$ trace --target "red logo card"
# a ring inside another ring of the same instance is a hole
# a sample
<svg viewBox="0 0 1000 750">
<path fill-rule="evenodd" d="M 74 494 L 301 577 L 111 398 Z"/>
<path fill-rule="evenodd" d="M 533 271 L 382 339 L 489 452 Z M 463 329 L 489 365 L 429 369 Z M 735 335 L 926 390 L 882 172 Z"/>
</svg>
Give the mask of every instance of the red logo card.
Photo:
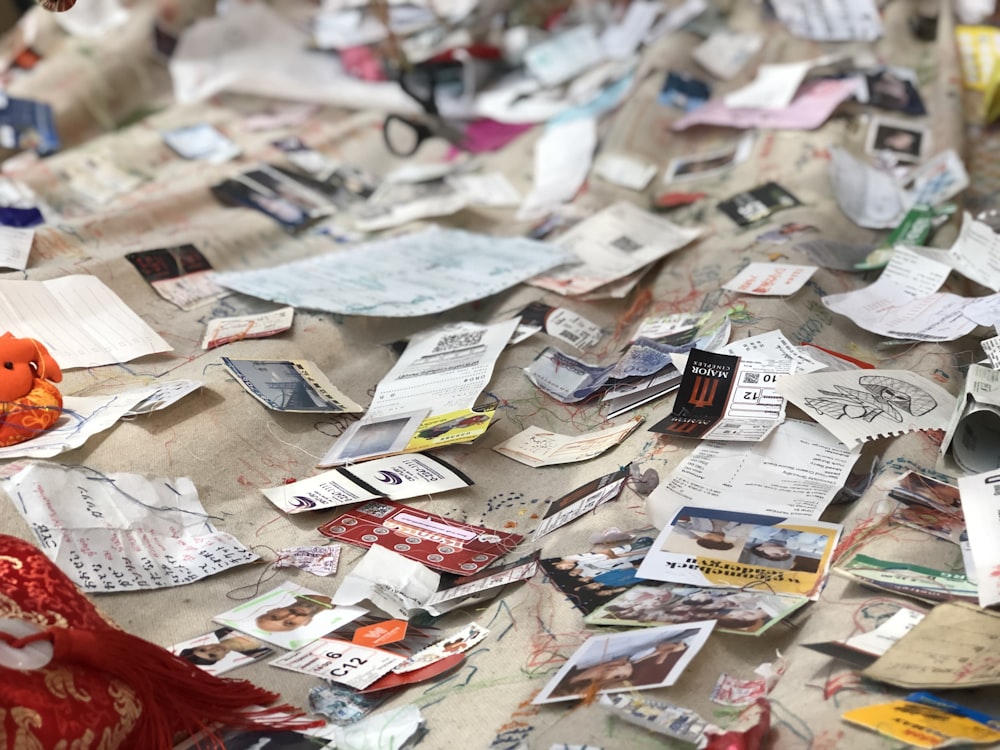
<svg viewBox="0 0 1000 750">
<path fill-rule="evenodd" d="M 356 509 L 349 511 L 319 527 L 319 532 L 325 536 L 366 548 L 378 544 L 434 569 L 461 575 L 470 575 L 479 571 L 514 548 L 524 538 L 520 535 L 462 523 L 388 500 L 369 501 Z"/>
</svg>

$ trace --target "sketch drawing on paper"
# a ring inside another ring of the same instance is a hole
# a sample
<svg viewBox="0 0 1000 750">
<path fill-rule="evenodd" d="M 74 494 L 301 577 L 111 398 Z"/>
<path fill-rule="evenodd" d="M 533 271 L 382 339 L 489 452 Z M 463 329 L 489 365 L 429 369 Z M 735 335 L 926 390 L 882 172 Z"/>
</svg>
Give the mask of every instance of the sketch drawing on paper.
<svg viewBox="0 0 1000 750">
<path fill-rule="evenodd" d="M 824 397 L 808 398 L 803 401 L 807 406 L 828 417 L 839 420 L 843 417 L 871 422 L 878 417 L 883 416 L 901 424 L 904 420 L 902 412 L 918 417 L 933 411 L 938 402 L 924 389 L 896 378 L 885 376 L 868 375 L 858 377 L 858 384 L 863 390 L 834 385 L 836 392 L 820 390 Z"/>
</svg>

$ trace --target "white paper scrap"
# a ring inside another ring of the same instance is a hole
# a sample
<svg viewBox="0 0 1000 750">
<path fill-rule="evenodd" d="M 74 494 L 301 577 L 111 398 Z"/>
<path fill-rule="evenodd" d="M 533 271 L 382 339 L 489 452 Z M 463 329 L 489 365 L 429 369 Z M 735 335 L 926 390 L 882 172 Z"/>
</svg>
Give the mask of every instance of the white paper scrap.
<svg viewBox="0 0 1000 750">
<path fill-rule="evenodd" d="M 565 295 L 578 295 L 590 292 L 638 270 L 686 246 L 700 236 L 702 229 L 681 227 L 625 201 L 621 201 L 610 206 L 578 224 L 556 241 L 559 246 L 575 253 L 576 261 L 531 279 L 529 284 Z"/>
<path fill-rule="evenodd" d="M 713 75 L 723 80 L 729 80 L 745 70 L 751 59 L 763 47 L 765 40 L 763 36 L 758 34 L 733 32 L 726 30 L 716 30 L 692 52 L 695 61 Z"/>
<path fill-rule="evenodd" d="M 811 372 L 822 369 L 826 366 L 809 355 L 817 350 L 794 345 L 780 330 L 774 330 L 766 333 L 731 342 L 715 350 L 719 353 L 733 355 L 748 359 L 780 361 L 789 360 L 794 363 L 796 373 Z"/>
<path fill-rule="evenodd" d="M 42 282 L 24 280 L 0 281 L 0 330 L 11 331 L 15 336 L 34 338 L 42 342 L 63 369 L 98 366 L 126 362 L 148 354 L 171 351 L 171 347 L 97 277 L 88 275 L 68 275 Z"/>
<path fill-rule="evenodd" d="M 777 263 L 768 263 L 752 262 L 734 278 L 724 284 L 722 288 L 746 294 L 759 295 L 789 296 L 798 292 L 818 268 L 813 266 Z"/>
<path fill-rule="evenodd" d="M 991 366 L 994 370 L 1000 370 L 1000 336 L 995 336 L 981 341 L 981 346 L 989 359 Z"/>
<path fill-rule="evenodd" d="M 881 335 L 895 338 L 934 341 L 952 340 L 971 331 L 977 325 L 969 317 L 969 300 L 952 294 L 935 292 L 946 280 L 951 270 L 948 265 L 926 257 L 905 246 L 897 246 L 887 267 L 873 284 L 854 291 L 822 297 L 822 302 L 828 309 L 848 317 L 860 327 Z"/>
<path fill-rule="evenodd" d="M 965 211 L 960 232 L 951 249 L 950 254 L 953 267 L 964 276 L 996 292 L 1000 291 L 1000 236 L 987 223 L 975 220 L 969 212 Z"/>
<path fill-rule="evenodd" d="M 845 645 L 875 656 L 881 656 L 885 652 L 925 617 L 924 613 L 902 606 L 898 611 L 874 629 L 851 637 L 844 641 Z"/>
<path fill-rule="evenodd" d="M 846 151 L 837 147 L 831 147 L 830 177 L 837 203 L 846 216 L 859 226 L 874 229 L 895 228 L 902 219 L 904 212 L 903 199 L 895 178 L 887 172 L 879 170 L 856 159 Z"/>
<path fill-rule="evenodd" d="M 393 618 L 407 620 L 413 615 L 423 610 L 431 596 L 436 592 L 440 584 L 440 575 L 420 563 L 379 544 L 373 544 L 345 578 L 333 597 L 333 603 L 339 605 L 361 605 L 368 609 L 372 606 Z"/>
<path fill-rule="evenodd" d="M 995 544 L 1000 535 L 1000 494 L 995 490 L 1000 484 L 1000 474 L 996 470 L 970 476 L 959 477 L 958 482 L 966 525 L 979 587 L 979 604 L 983 607 L 989 607 L 1000 603 L 1000 545 Z"/>
<path fill-rule="evenodd" d="M 546 40 L 528 49 L 524 55 L 524 64 L 527 71 L 546 87 L 561 85 L 604 59 L 605 53 L 600 41 L 591 26 L 582 24 Z"/>
<path fill-rule="evenodd" d="M 643 417 L 637 416 L 619 426 L 614 426 L 601 430 L 576 436 L 565 435 L 554 433 L 532 426 L 494 447 L 496 451 L 519 462 L 533 467 L 537 467 L 584 461 L 594 458 L 612 447 L 621 443 L 644 421 Z"/>
<path fill-rule="evenodd" d="M 601 153 L 594 165 L 594 173 L 602 179 L 608 182 L 631 190 L 642 191 L 649 185 L 657 171 L 657 166 L 632 156 L 624 154 Z"/>
<path fill-rule="evenodd" d="M 259 558 L 233 537 L 217 530 L 198 499 L 197 491 L 189 478 L 149 479 L 132 473 L 105 474 L 86 468 L 72 468 L 44 462 L 32 462 L 9 478 L 1 481 L 0 485 L 33 530 L 41 550 L 86 593 L 107 593 L 183 585 Z"/>
<path fill-rule="evenodd" d="M 814 60 L 799 62 L 775 64 L 763 64 L 759 66 L 755 79 L 745 86 L 726 95 L 724 99 L 726 106 L 733 108 L 782 109 L 790 104 L 809 70 L 818 63 Z"/>
<path fill-rule="evenodd" d="M 879 12 L 874 0 L 802 0 L 771 0 L 771 4 L 777 16 L 793 35 L 814 41 L 837 42 L 859 41 L 864 42 L 873 42 L 882 36 L 883 29 Z"/>
<path fill-rule="evenodd" d="M 535 143 L 534 150 L 534 171 L 533 186 L 517 214 L 517 220 L 531 220 L 541 218 L 562 204 L 571 200 L 587 179 L 597 142 L 596 120 L 592 117 L 581 117 L 547 127 Z"/>
<path fill-rule="evenodd" d="M 65 396 L 63 400 L 62 415 L 52 428 L 24 442 L 0 448 L 0 460 L 19 457 L 48 458 L 81 446 L 92 436 L 110 428 L 156 391 L 154 387 L 146 387 L 122 392 L 106 396 L 84 397 Z"/>
<path fill-rule="evenodd" d="M 518 237 L 497 237 L 444 228 L 431 228 L 407 235 L 381 239 L 271 268 L 215 274 L 218 283 L 244 293 L 294 306 L 352 315 L 403 317 L 431 314 L 494 294 L 566 261 L 569 254 L 554 245 Z"/>
<path fill-rule="evenodd" d="M 286 331 L 291 328 L 294 316 L 294 307 L 287 306 L 267 313 L 213 319 L 208 321 L 201 345 L 202 349 L 209 349 L 239 340 L 266 337 Z"/>
<path fill-rule="evenodd" d="M 482 174 L 460 174 L 448 176 L 446 180 L 456 192 L 464 196 L 469 205 L 475 205 L 491 207 L 515 207 L 521 204 L 523 197 L 506 176 L 501 171 Z"/>
<path fill-rule="evenodd" d="M 20 270 L 24 270 L 27 266 L 35 234 L 35 228 L 27 228 L 0 226 L 0 267 Z"/>
</svg>

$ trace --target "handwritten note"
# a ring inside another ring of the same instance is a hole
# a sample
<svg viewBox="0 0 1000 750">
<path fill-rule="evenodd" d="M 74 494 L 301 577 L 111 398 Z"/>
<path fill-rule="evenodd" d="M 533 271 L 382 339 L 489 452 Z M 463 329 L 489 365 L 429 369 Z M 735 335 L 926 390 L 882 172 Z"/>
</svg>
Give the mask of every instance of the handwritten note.
<svg viewBox="0 0 1000 750">
<path fill-rule="evenodd" d="M 183 585 L 259 558 L 235 538 L 216 529 L 202 507 L 193 483 L 188 478 L 150 480 L 135 474 L 105 474 L 85 468 L 70 468 L 43 462 L 33 462 L 0 484 L 29 524 L 42 551 L 85 592 L 118 592 Z"/>
</svg>

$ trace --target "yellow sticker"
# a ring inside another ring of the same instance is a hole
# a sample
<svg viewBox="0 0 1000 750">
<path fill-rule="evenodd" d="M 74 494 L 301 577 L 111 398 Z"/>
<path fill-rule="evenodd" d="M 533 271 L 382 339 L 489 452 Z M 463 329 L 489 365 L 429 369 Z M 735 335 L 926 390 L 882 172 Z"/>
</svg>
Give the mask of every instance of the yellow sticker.
<svg viewBox="0 0 1000 750">
<path fill-rule="evenodd" d="M 921 748 L 936 748 L 957 742 L 989 744 L 1000 741 L 1000 733 L 983 724 L 964 717 L 954 715 L 928 705 L 905 701 L 898 701 L 890 703 L 879 704 L 848 711 L 841 717 L 846 721 L 871 729 L 881 734 Z"/>
<path fill-rule="evenodd" d="M 495 413 L 494 409 L 478 411 L 467 409 L 429 417 L 422 422 L 405 448 L 405 452 L 422 451 L 450 444 L 472 442 L 483 434 L 489 425 Z"/>
</svg>

